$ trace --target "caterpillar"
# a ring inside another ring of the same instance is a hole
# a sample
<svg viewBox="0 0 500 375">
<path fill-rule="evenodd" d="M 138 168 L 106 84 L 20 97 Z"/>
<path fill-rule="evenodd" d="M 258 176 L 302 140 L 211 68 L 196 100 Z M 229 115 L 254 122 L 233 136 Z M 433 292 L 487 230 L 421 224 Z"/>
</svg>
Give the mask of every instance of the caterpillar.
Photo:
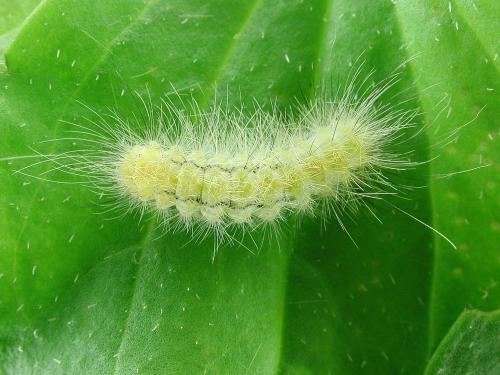
<svg viewBox="0 0 500 375">
<path fill-rule="evenodd" d="M 384 155 L 381 146 L 390 139 L 395 128 L 380 124 L 374 125 L 374 120 L 353 111 L 339 115 L 326 103 L 322 103 L 320 111 L 306 116 L 311 123 L 304 129 L 294 133 L 285 130 L 272 137 L 254 128 L 247 132 L 225 131 L 225 135 L 217 134 L 218 125 L 210 131 L 210 142 L 205 142 L 205 137 L 195 137 L 193 141 L 185 135 L 175 139 L 163 138 L 142 140 L 135 144 L 126 144 L 113 166 L 115 183 L 121 188 L 121 194 L 137 200 L 141 204 L 154 204 L 157 209 L 165 211 L 170 215 L 172 209 L 185 222 L 197 221 L 212 226 L 220 226 L 224 223 L 249 224 L 257 220 L 272 222 L 281 216 L 282 211 L 310 211 L 316 199 L 349 200 L 355 186 L 359 187 L 377 174 L 377 170 L 396 165 L 398 160 Z M 276 127 L 276 118 L 271 119 L 258 112 L 258 128 L 271 124 Z M 225 118 L 224 123 L 229 123 L 238 129 L 241 118 L 236 120 Z M 211 145 L 223 137 L 223 142 L 215 147 Z"/>
<path fill-rule="evenodd" d="M 414 111 L 399 111 L 376 104 L 379 98 L 393 83 L 376 87 L 366 95 L 357 96 L 350 87 L 340 98 L 329 100 L 325 94 L 304 105 L 298 105 L 293 116 L 274 107 L 269 111 L 257 105 L 252 110 L 215 104 L 205 112 L 199 109 L 195 101 L 186 106 L 178 106 L 164 99 L 157 107 L 140 96 L 147 120 L 144 124 L 137 124 L 137 118 L 125 119 L 115 112 L 101 114 L 89 108 L 97 118 L 88 124 L 65 121 L 72 127 L 68 131 L 72 135 L 59 140 L 75 142 L 87 146 L 57 154 L 39 154 L 44 160 L 16 171 L 22 173 L 34 165 L 50 161 L 54 170 L 85 177 L 85 181 L 78 182 L 96 190 L 99 195 L 111 198 L 111 208 L 154 212 L 166 230 L 193 230 L 204 235 L 214 233 L 219 238 L 231 240 L 235 229 L 252 230 L 260 226 L 275 225 L 288 217 L 321 212 L 322 216 L 333 216 L 340 221 L 340 212 L 356 207 L 367 200 L 390 194 L 399 194 L 400 188 L 388 177 L 392 173 L 415 167 L 418 163 L 410 158 L 408 154 L 395 151 L 404 132 L 413 125 Z"/>
</svg>

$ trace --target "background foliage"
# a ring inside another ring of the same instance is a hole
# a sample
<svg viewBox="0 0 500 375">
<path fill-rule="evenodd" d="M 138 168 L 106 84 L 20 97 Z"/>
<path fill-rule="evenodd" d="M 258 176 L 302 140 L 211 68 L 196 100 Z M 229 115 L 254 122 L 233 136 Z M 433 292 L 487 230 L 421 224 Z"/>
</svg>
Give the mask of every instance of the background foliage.
<svg viewBox="0 0 500 375">
<path fill-rule="evenodd" d="M 356 248 L 334 222 L 323 228 L 316 219 L 302 222 L 297 235 L 264 242 L 257 257 L 239 248 L 223 248 L 212 264 L 212 243 L 184 246 L 189 237 L 181 234 L 159 237 L 154 220 L 139 221 L 135 216 L 112 220 L 96 214 L 95 196 L 74 186 L 48 184 L 11 172 L 24 163 L 0 163 L 0 363 L 5 374 L 48 373 L 303 374 L 422 373 L 432 355 L 427 373 L 465 373 L 468 355 L 453 355 L 456 348 L 466 348 L 474 340 L 481 364 L 495 358 L 494 335 L 481 335 L 498 327 L 498 314 L 465 313 L 446 337 L 449 328 L 464 309 L 495 310 L 500 306 L 498 235 L 499 219 L 497 147 L 499 90 L 498 25 L 500 3 L 493 0 L 416 1 L 328 0 L 199 0 L 45 1 L 7 0 L 0 4 L 0 69 L 0 156 L 26 155 L 44 139 L 62 136 L 65 126 L 59 119 L 77 119 L 87 115 L 77 101 L 81 101 L 102 112 L 114 107 L 124 116 L 138 110 L 132 91 L 144 92 L 146 86 L 155 100 L 177 88 L 195 88 L 193 94 L 203 108 L 212 101 L 216 84 L 247 101 L 276 99 L 281 107 L 313 96 L 322 81 L 345 81 L 360 54 L 368 69 L 374 68 L 376 81 L 384 78 L 409 57 L 393 93 L 401 92 L 408 108 L 420 108 L 419 127 L 426 127 L 426 138 L 415 146 L 422 161 L 439 154 L 432 164 L 407 177 L 412 185 L 425 186 L 397 204 L 440 230 L 459 244 L 456 251 L 424 227 L 386 205 L 374 206 L 384 225 L 361 213 L 348 226 L 360 248 Z M 475 118 L 460 134 L 459 141 L 437 150 L 433 147 L 446 133 Z M 481 327 L 473 335 L 459 334 L 471 319 Z M 444 176 L 483 165 L 491 166 L 468 173 Z M 493 364 L 480 373 L 495 373 Z M 53 144 L 46 151 L 60 152 Z"/>
</svg>

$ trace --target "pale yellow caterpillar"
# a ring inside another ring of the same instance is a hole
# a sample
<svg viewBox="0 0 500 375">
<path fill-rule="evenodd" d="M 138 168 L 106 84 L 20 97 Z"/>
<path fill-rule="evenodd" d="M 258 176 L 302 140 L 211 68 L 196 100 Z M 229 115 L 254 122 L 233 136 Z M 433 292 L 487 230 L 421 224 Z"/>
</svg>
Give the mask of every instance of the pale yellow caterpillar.
<svg viewBox="0 0 500 375">
<path fill-rule="evenodd" d="M 83 183 L 96 190 L 101 197 L 111 198 L 111 209 L 121 208 L 155 212 L 166 230 L 193 229 L 191 233 L 206 234 L 215 233 L 218 239 L 231 238 L 234 229 L 253 229 L 262 225 L 274 225 L 286 217 L 319 212 L 324 216 L 332 215 L 340 221 L 340 212 L 355 207 L 367 199 L 398 193 L 400 188 L 389 179 L 389 172 L 397 172 L 417 165 L 407 154 L 396 151 L 402 135 L 412 124 L 415 113 L 378 106 L 376 102 L 389 84 L 374 89 L 370 94 L 358 98 L 349 91 L 337 100 L 328 100 L 324 95 L 308 105 L 299 105 L 294 115 L 280 113 L 275 107 L 269 112 L 258 106 L 252 110 L 216 105 L 203 112 L 194 104 L 180 107 L 165 101 L 156 106 L 143 100 L 147 121 L 138 125 L 137 119 L 127 120 L 115 113 L 101 114 L 92 110 L 96 118 L 87 124 L 68 122 L 72 136 L 57 140 L 76 142 L 77 148 L 58 154 L 39 155 L 56 170 L 84 177 Z M 17 171 L 24 174 L 33 164 Z"/>
<path fill-rule="evenodd" d="M 359 109 L 338 114 L 328 103 L 318 103 L 318 111 L 307 114 L 302 121 L 311 122 L 302 127 L 286 124 L 276 130 L 277 119 L 257 112 L 252 119 L 243 120 L 258 123 L 242 132 L 241 118 L 224 117 L 224 125 L 229 124 L 239 131 L 223 130 L 224 135 L 219 134 L 221 125 L 209 124 L 214 120 L 209 118 L 202 129 L 211 128 L 208 141 L 204 136 L 188 137 L 182 135 L 174 139 L 160 136 L 126 145 L 112 166 L 115 181 L 122 194 L 142 204 L 154 206 L 166 216 L 175 215 L 188 224 L 194 221 L 214 227 L 222 227 L 229 224 L 253 224 L 259 221 L 272 222 L 280 218 L 285 212 L 310 211 L 320 199 L 343 201 L 349 200 L 356 189 L 376 176 L 380 169 L 396 165 L 398 161 L 381 152 L 381 146 L 390 139 L 396 128 L 377 123 L 374 118 L 359 116 Z M 263 131 L 263 127 L 272 125 L 278 133 L 273 137 Z M 184 129 L 193 127 L 188 118 L 184 118 Z M 217 141 L 219 147 L 212 147 Z"/>
</svg>

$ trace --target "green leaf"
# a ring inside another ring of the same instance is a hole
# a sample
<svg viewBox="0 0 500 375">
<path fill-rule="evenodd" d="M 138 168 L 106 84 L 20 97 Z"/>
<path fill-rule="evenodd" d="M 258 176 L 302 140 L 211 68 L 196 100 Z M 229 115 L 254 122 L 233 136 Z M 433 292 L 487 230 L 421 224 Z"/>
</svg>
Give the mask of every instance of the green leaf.
<svg viewBox="0 0 500 375">
<path fill-rule="evenodd" d="M 434 175 L 465 170 L 494 160 L 495 106 L 499 98 L 497 49 L 494 22 L 497 4 L 492 1 L 474 1 L 480 12 L 468 3 L 432 1 L 310 0 L 300 1 L 159 0 L 89 1 L 63 0 L 42 2 L 6 53 L 8 72 L 0 75 L 0 157 L 31 154 L 31 147 L 46 153 L 64 150 L 55 144 L 38 142 L 63 136 L 66 125 L 60 119 L 78 120 L 90 114 L 77 101 L 103 113 L 114 107 L 124 118 L 141 111 L 134 91 L 158 101 L 174 88 L 192 94 L 203 108 L 211 102 L 218 87 L 246 103 L 276 100 L 280 109 L 315 95 L 323 80 L 335 88 L 346 81 L 361 53 L 367 70 L 376 69 L 374 80 L 381 80 L 406 60 L 400 80 L 382 100 L 390 105 L 391 95 L 399 93 L 405 109 L 423 109 L 417 128 L 426 127 L 429 136 L 415 145 L 418 160 L 426 160 L 437 151 L 441 156 L 431 164 L 408 174 L 404 183 L 429 187 L 416 190 L 394 204 L 439 229 L 460 246 L 455 252 L 423 225 L 382 202 L 372 208 L 384 224 L 362 211 L 346 223 L 358 249 L 335 222 L 323 226 L 319 219 L 305 219 L 296 231 L 290 221 L 279 239 L 254 232 L 255 243 L 246 239 L 244 246 L 224 246 L 212 263 L 213 242 L 192 243 L 188 234 L 163 234 L 152 217 L 141 220 L 132 215 L 110 221 L 110 215 L 95 215 L 100 209 L 93 194 L 77 186 L 46 183 L 12 172 L 26 163 L 21 160 L 0 163 L 0 361 L 6 373 L 117 373 L 298 374 L 423 373 L 428 356 L 464 307 L 495 309 L 500 305 L 499 289 L 495 281 L 500 269 L 494 241 L 499 228 L 494 216 L 499 207 L 493 191 L 499 182 L 491 167 L 440 180 Z M 443 135 L 474 118 L 486 104 L 479 117 L 461 132 L 457 143 L 432 151 Z"/>
<path fill-rule="evenodd" d="M 471 123 L 460 131 L 458 139 L 432 155 L 438 157 L 432 165 L 433 175 L 437 177 L 430 180 L 434 220 L 435 226 L 458 244 L 458 251 L 453 251 L 442 241 L 436 240 L 429 325 L 429 351 L 435 347 L 464 308 L 487 310 L 492 310 L 500 307 L 500 289 L 498 282 L 500 263 L 498 248 L 500 200 L 498 196 L 499 174 L 500 168 L 496 160 L 498 156 L 498 106 L 500 89 L 498 52 L 500 36 L 500 29 L 493 27 L 500 14 L 500 3 L 496 1 L 476 1 L 428 2 L 429 6 L 420 6 L 413 2 L 398 5 L 402 28 L 411 53 L 422 53 L 413 63 L 413 69 L 418 77 L 417 88 L 423 93 L 420 98 L 427 123 L 440 130 L 436 135 L 431 127 L 429 134 L 432 141 L 436 143 L 447 133 L 465 124 Z M 442 112 L 443 116 L 438 116 L 443 107 L 437 103 L 449 101 L 449 105 Z M 439 85 L 423 94 L 424 90 L 434 84 Z M 465 173 L 461 172 L 476 168 L 483 168 Z M 452 174 L 451 178 L 442 178 L 447 174 Z M 425 24 L 425 33 L 419 32 Z"/>
<path fill-rule="evenodd" d="M 462 313 L 442 341 L 429 362 L 425 373 L 429 375 L 436 374 L 444 375 L 449 374 L 455 375 L 476 373 L 480 374 L 489 375 L 497 374 L 500 370 L 500 363 L 498 359 L 500 356 L 500 348 L 498 345 L 500 334 L 500 310 L 490 313 L 485 313 L 477 311 L 467 311 Z"/>
</svg>

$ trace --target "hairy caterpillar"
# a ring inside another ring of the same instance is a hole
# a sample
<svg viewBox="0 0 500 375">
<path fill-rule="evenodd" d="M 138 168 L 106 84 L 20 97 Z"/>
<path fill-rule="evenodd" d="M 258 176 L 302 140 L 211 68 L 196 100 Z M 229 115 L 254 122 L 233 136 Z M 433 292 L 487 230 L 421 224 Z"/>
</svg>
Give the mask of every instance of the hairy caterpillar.
<svg viewBox="0 0 500 375">
<path fill-rule="evenodd" d="M 328 100 L 325 94 L 307 105 L 298 105 L 298 115 L 291 116 L 280 112 L 275 108 L 270 112 L 257 105 L 251 112 L 214 104 L 208 111 L 201 111 L 194 102 L 188 107 L 179 107 L 166 100 L 156 107 L 141 98 L 147 117 L 146 123 L 139 127 L 114 112 L 107 114 L 94 113 L 96 120 L 87 125 L 71 122 L 70 136 L 59 140 L 75 142 L 85 146 L 58 154 L 37 155 L 44 159 L 17 171 L 21 174 L 34 165 L 48 162 L 54 165 L 51 169 L 85 177 L 81 183 L 95 189 L 101 196 L 112 197 L 112 209 L 119 207 L 155 212 L 166 230 L 192 229 L 201 234 L 215 233 L 218 239 L 233 239 L 234 229 L 251 230 L 263 225 L 274 225 L 287 217 L 303 213 L 313 214 L 317 211 L 340 220 L 340 212 L 364 203 L 366 198 L 378 198 L 388 194 L 397 194 L 401 188 L 391 181 L 388 174 L 417 166 L 406 153 L 396 152 L 395 148 L 405 130 L 412 126 L 415 111 L 400 111 L 377 105 L 377 101 L 393 82 L 388 82 L 363 96 L 353 92 L 351 85 L 338 100 Z"/>
<path fill-rule="evenodd" d="M 205 142 L 206 136 L 189 137 L 183 134 L 175 139 L 161 136 L 157 139 L 144 139 L 135 144 L 125 145 L 114 165 L 114 177 L 122 195 L 128 195 L 142 204 L 153 204 L 167 215 L 175 215 L 188 224 L 193 220 L 217 228 L 233 224 L 252 224 L 257 221 L 274 222 L 286 211 L 310 211 L 318 199 L 350 201 L 356 187 L 360 187 L 370 179 L 378 178 L 378 170 L 396 165 L 398 160 L 383 153 L 381 146 L 391 138 L 396 128 L 382 123 L 374 125 L 374 120 L 360 110 L 337 113 L 328 103 L 319 103 L 315 111 L 304 116 L 304 127 L 285 127 L 272 137 L 261 129 L 267 125 L 277 123 L 277 118 L 271 118 L 262 113 L 255 113 L 253 119 L 237 118 L 223 118 L 226 124 L 230 124 L 239 131 L 225 130 L 225 135 L 217 134 L 218 124 L 208 134 L 211 139 Z M 244 132 L 240 132 L 242 121 L 256 121 L 258 125 Z M 184 129 L 193 125 L 187 123 Z M 185 124 L 190 119 L 184 118 Z"/>
</svg>

